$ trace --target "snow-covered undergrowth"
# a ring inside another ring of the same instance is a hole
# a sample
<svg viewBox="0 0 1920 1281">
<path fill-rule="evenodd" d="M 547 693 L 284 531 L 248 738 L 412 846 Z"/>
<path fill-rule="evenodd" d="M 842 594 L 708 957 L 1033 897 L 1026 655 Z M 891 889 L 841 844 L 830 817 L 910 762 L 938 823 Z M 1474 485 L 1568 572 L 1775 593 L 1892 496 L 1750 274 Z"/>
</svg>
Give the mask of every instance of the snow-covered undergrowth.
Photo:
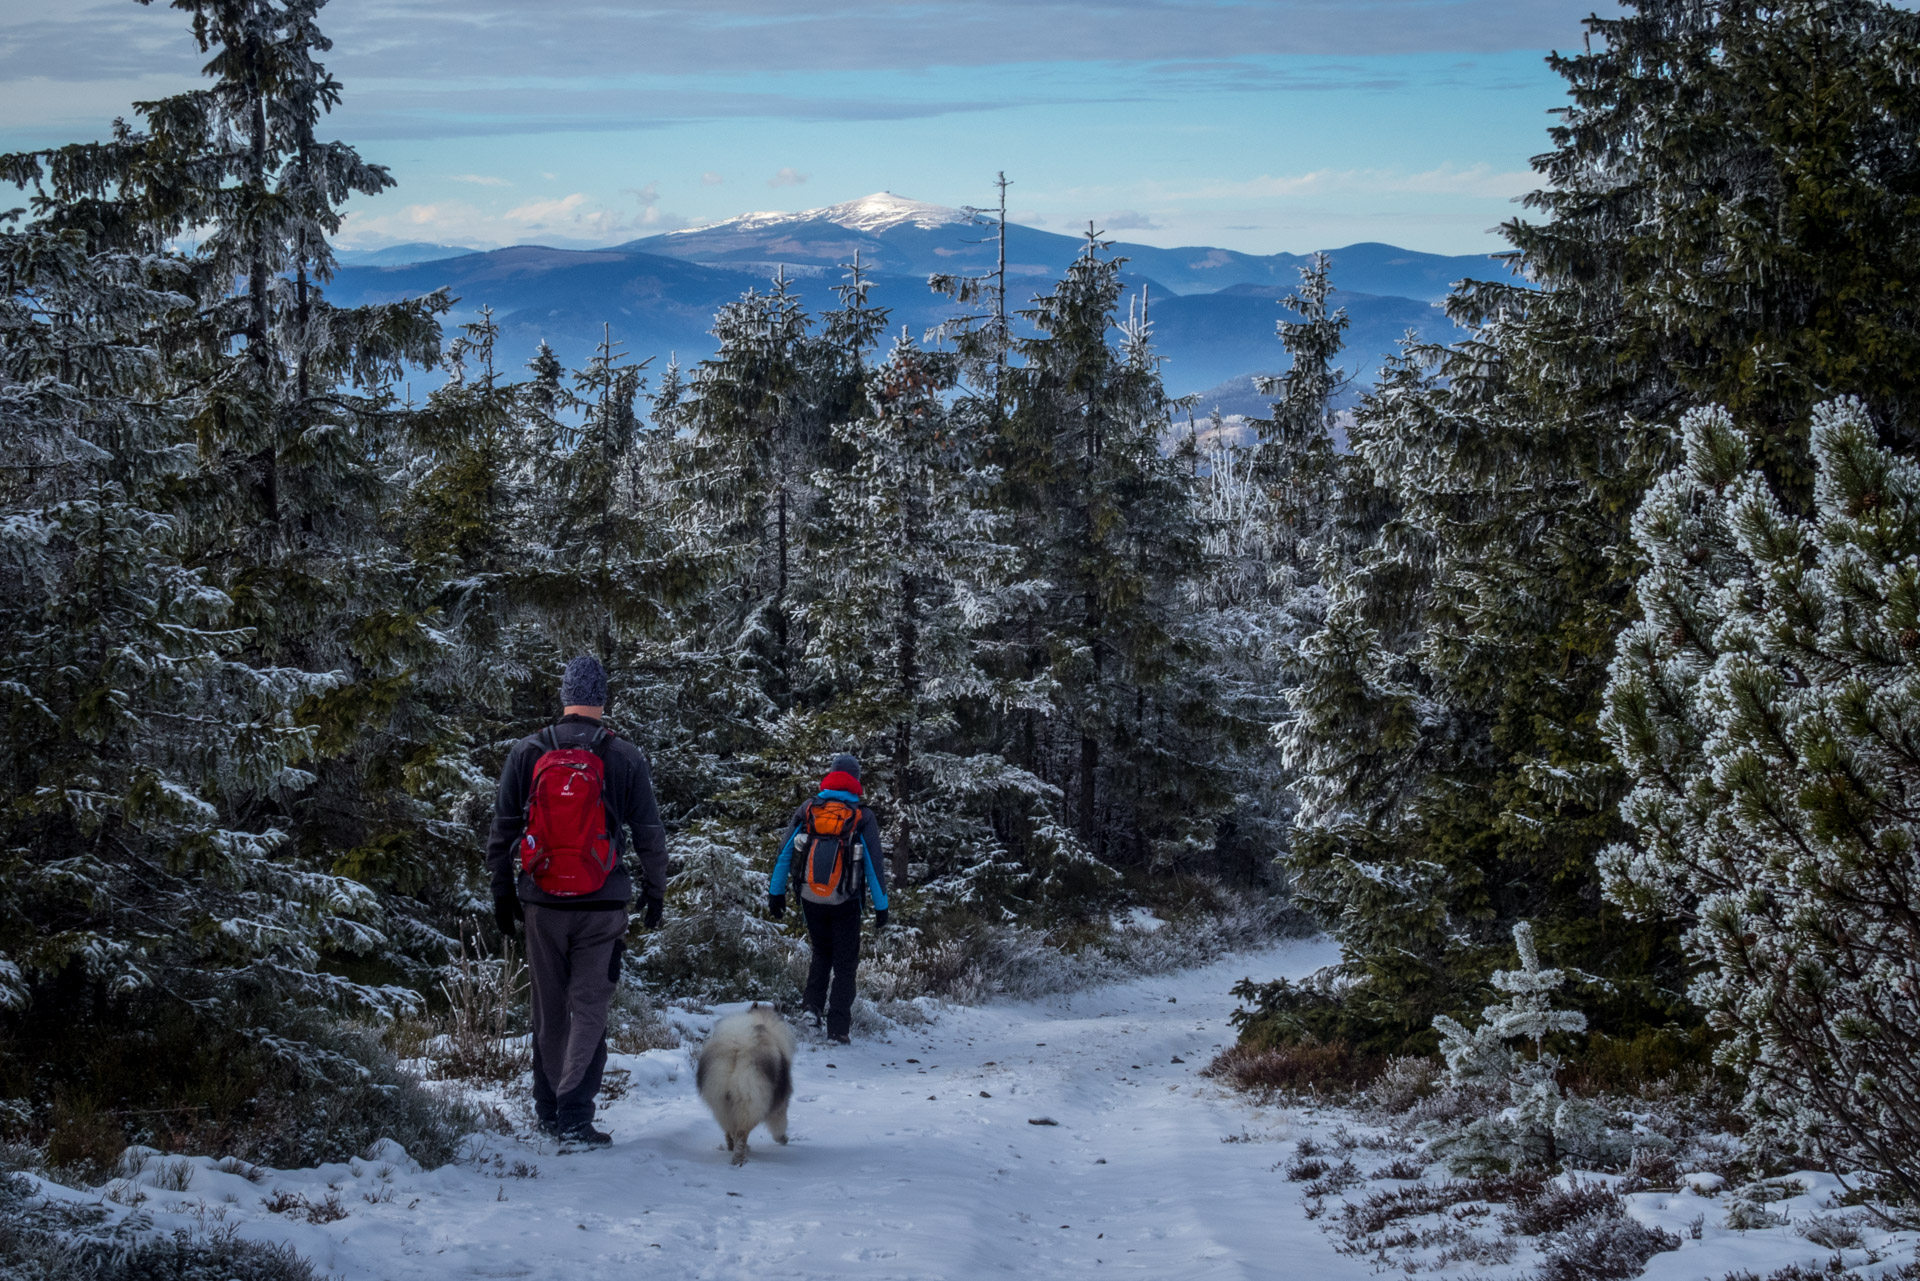
<svg viewBox="0 0 1920 1281">
<path fill-rule="evenodd" d="M 1641 1275 L 1656 1281 L 1833 1277 L 1920 1277 L 1920 1235 L 1889 1229 L 1868 1209 L 1852 1205 L 1847 1186 L 1832 1174 L 1804 1171 L 1745 1182 L 1665 1157 L 1638 1163 L 1626 1173 L 1570 1171 L 1555 1175 L 1537 1171 L 1467 1178 L 1450 1177 L 1430 1145 L 1403 1122 L 1339 1106 L 1309 1108 L 1277 1167 L 1294 1184 L 1303 1215 L 1320 1224 L 1333 1251 L 1367 1262 L 1375 1272 L 1442 1277 L 1530 1278 L 1534 1281 L 1621 1281 Z M 1734 1143 L 1700 1145 L 1707 1165 L 1729 1165 Z"/>
<path fill-rule="evenodd" d="M 1235 1047 L 1209 1070 L 1274 1105 L 1321 1106 L 1329 1090 L 1342 1101 L 1319 1131 L 1296 1140 L 1285 1169 L 1309 1218 L 1323 1222 L 1336 1250 L 1402 1274 L 1498 1271 L 1539 1281 L 1623 1281 L 1643 1274 L 1743 1278 L 1756 1267 L 1807 1268 L 1835 1276 L 1914 1262 L 1916 1237 L 1894 1232 L 1832 1173 L 1782 1171 L 1780 1155 L 1727 1133 L 1731 1114 L 1709 1076 L 1677 1089 L 1675 1080 L 1652 1084 L 1636 1096 L 1584 1096 L 1565 1089 L 1559 1039 L 1586 1031 L 1585 1016 L 1555 1004 L 1566 975 L 1541 964 L 1527 923 L 1513 929 L 1520 967 L 1491 975 L 1498 996 L 1470 1025 L 1437 1017 L 1443 1069 L 1424 1059 L 1364 1060 L 1341 1047 L 1314 1043 Z"/>
<path fill-rule="evenodd" d="M 1419 1127 L 1444 1115 L 1446 1095 L 1383 1086 L 1344 1105 L 1247 1096 L 1202 1072 L 1233 1041 L 1231 985 L 1241 976 L 1300 976 L 1333 959 L 1332 944 L 1312 938 L 1235 952 L 1213 963 L 1027 999 L 966 1006 L 919 997 L 918 1020 L 889 1022 L 845 1048 L 802 1039 L 789 1147 L 757 1138 L 747 1165 L 735 1170 L 692 1086 L 692 1053 L 725 1006 L 664 1006 L 651 1014 L 657 1032 L 682 1044 L 611 1055 L 599 1117 L 616 1139 L 610 1150 L 564 1154 L 532 1131 L 525 1079 L 471 1089 L 496 1128 L 470 1136 L 458 1160 L 428 1171 L 390 1143 L 343 1162 L 290 1171 L 133 1149 L 109 1181 L 65 1188 L 28 1175 L 40 1204 L 84 1208 L 105 1232 L 155 1241 L 183 1232 L 205 1241 L 289 1246 L 321 1275 L 352 1281 L 535 1276 L 850 1278 L 1127 1275 L 1156 1278 L 1264 1277 L 1284 1272 L 1333 1281 L 1399 1273 L 1567 1281 L 1612 1281 L 1644 1270 L 1657 1281 L 1716 1281 L 1740 1273 L 1762 1281 L 1791 1266 L 1812 1270 L 1780 1281 L 1811 1281 L 1834 1260 L 1859 1277 L 1891 1275 L 1913 1258 L 1913 1238 L 1877 1227 L 1841 1201 L 1830 1175 L 1794 1175 L 1743 1186 L 1715 1171 L 1735 1168 L 1707 1131 L 1677 1147 L 1672 1169 L 1645 1163 L 1628 1173 L 1458 1181 L 1445 1172 Z"/>
</svg>

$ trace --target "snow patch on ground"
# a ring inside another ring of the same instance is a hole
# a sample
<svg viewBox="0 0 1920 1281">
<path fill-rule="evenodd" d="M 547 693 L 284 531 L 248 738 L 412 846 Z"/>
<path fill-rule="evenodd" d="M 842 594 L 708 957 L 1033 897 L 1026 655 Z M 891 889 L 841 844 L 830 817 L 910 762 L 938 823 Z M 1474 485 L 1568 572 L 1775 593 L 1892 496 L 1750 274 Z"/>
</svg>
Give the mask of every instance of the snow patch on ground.
<svg viewBox="0 0 1920 1281">
<path fill-rule="evenodd" d="M 1338 1162 L 1348 1152 L 1376 1187 L 1389 1154 L 1344 1109 L 1259 1107 L 1198 1074 L 1232 1038 L 1230 986 L 1240 978 L 1302 977 L 1335 959 L 1331 942 L 1307 939 L 1231 956 L 1204 967 L 1025 1003 L 933 1008 L 934 1021 L 845 1047 L 803 1042 L 796 1067 L 791 1144 L 780 1148 L 757 1132 L 745 1167 L 730 1168 L 719 1131 L 694 1092 L 691 1048 L 726 1008 L 664 1012 L 689 1040 L 686 1048 L 611 1055 L 600 1121 L 616 1139 L 609 1150 L 565 1154 L 528 1131 L 524 1096 L 498 1096 L 517 1133 L 473 1136 L 460 1162 L 424 1172 L 390 1142 L 354 1160 L 293 1172 L 137 1152 L 120 1179 L 92 1190 L 42 1186 L 48 1195 L 102 1202 L 111 1214 L 150 1213 L 157 1229 L 197 1228 L 289 1243 L 326 1275 L 348 1281 L 566 1276 L 570 1278 L 947 1278 L 1126 1275 L 1156 1278 L 1373 1278 L 1381 1261 L 1336 1250 L 1331 1198 L 1306 1196 L 1286 1172 L 1305 1141 Z M 1682 1237 L 1681 1249 L 1652 1259 L 1653 1281 L 1690 1281 L 1832 1257 L 1795 1228 L 1829 1209 L 1838 1185 L 1809 1175 L 1765 1207 L 1781 1224 L 1744 1233 L 1723 1226 L 1732 1193 L 1705 1186 L 1628 1197 L 1631 1214 Z M 1506 1267 L 1454 1266 L 1454 1275 L 1523 1276 L 1539 1259 L 1524 1246 Z M 1912 1245 L 1880 1232 L 1868 1243 L 1885 1259 Z"/>
</svg>

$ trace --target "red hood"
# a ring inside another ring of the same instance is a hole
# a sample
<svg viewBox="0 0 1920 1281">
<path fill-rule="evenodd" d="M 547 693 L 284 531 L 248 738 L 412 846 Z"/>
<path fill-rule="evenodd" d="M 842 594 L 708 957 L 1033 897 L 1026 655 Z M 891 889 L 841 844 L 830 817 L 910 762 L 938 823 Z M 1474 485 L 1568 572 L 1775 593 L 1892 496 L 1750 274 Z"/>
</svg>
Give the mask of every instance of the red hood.
<svg viewBox="0 0 1920 1281">
<path fill-rule="evenodd" d="M 856 796 L 863 796 L 863 789 L 859 780 L 847 772 L 835 770 L 827 774 L 821 781 L 820 791 L 841 791 L 850 793 Z"/>
</svg>

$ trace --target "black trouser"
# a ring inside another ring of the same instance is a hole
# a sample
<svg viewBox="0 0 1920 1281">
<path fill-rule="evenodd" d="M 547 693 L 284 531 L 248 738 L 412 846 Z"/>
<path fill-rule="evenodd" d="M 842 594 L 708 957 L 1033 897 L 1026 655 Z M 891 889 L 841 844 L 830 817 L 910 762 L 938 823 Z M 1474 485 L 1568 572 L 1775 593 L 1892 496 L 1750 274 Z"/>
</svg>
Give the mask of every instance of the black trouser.
<svg viewBox="0 0 1920 1281">
<path fill-rule="evenodd" d="M 801 899 L 813 954 L 803 1003 L 810 1012 L 824 1011 L 829 1035 L 845 1035 L 850 1032 L 851 1008 L 855 992 L 855 975 L 859 959 L 862 905 L 857 898 L 835 905 L 818 904 Z"/>
</svg>

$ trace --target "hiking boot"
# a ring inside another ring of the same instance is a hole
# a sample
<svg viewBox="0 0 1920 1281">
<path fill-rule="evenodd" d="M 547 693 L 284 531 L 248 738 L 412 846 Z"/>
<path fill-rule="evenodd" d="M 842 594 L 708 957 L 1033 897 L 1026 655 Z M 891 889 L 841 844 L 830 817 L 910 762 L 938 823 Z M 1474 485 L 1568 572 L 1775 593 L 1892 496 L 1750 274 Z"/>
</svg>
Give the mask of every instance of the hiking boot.
<svg viewBox="0 0 1920 1281">
<path fill-rule="evenodd" d="M 534 1128 L 540 1134 L 550 1136 L 556 1136 L 560 1133 L 556 1119 L 536 1117 Z"/>
<path fill-rule="evenodd" d="M 589 1148 L 610 1146 L 612 1140 L 611 1135 L 595 1129 L 591 1122 L 583 1122 L 558 1132 L 558 1136 L 563 1143 L 576 1146 Z"/>
<path fill-rule="evenodd" d="M 839 1045 L 850 1045 L 850 1034 L 843 1032 L 829 1034 L 829 1039 L 831 1043 Z"/>
<path fill-rule="evenodd" d="M 822 1012 L 818 1009 L 803 1006 L 802 1015 L 807 1026 L 814 1030 L 819 1030 L 823 1025 L 823 1019 Z"/>
</svg>

